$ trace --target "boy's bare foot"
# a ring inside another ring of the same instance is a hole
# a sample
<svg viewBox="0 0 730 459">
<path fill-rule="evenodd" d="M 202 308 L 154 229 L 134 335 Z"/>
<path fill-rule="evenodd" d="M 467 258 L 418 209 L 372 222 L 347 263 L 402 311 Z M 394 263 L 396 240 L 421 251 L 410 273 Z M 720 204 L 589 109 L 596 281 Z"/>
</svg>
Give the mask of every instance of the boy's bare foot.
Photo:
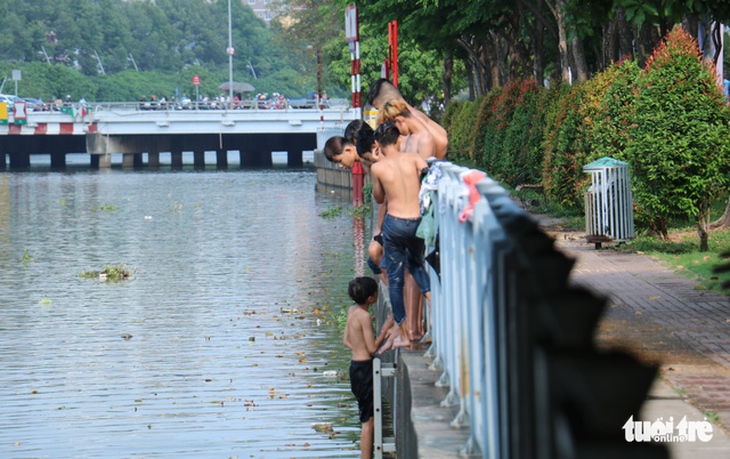
<svg viewBox="0 0 730 459">
<path fill-rule="evenodd" d="M 378 354 L 382 354 L 385 352 L 394 348 L 394 343 L 398 337 L 398 333 L 390 333 L 384 344 L 381 347 L 378 353 Z"/>
<path fill-rule="evenodd" d="M 404 347 L 410 346 L 412 344 L 410 340 L 406 339 L 404 340 L 402 337 L 398 336 L 395 340 L 393 344 L 393 348 Z"/>
</svg>

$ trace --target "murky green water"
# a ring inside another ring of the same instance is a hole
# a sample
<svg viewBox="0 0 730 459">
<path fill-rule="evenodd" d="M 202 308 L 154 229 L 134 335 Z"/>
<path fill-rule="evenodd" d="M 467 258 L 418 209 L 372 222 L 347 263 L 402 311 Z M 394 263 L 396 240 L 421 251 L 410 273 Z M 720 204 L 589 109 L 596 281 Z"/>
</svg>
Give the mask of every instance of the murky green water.
<svg viewBox="0 0 730 459">
<path fill-rule="evenodd" d="M 353 217 L 347 213 L 330 220 L 318 215 L 332 206 L 349 204 L 332 193 L 316 191 L 314 172 L 272 170 L 266 171 L 150 172 L 0 173 L 0 458 L 60 457 L 212 457 L 219 458 L 358 457 L 359 425 L 348 382 L 329 372 L 346 371 L 350 357 L 329 315 L 348 303 L 345 286 L 354 274 Z M 81 272 L 121 263 L 133 272 L 133 279 L 117 283 L 78 278 Z M 311 423 L 331 423 L 333 430 L 316 431 Z"/>
</svg>

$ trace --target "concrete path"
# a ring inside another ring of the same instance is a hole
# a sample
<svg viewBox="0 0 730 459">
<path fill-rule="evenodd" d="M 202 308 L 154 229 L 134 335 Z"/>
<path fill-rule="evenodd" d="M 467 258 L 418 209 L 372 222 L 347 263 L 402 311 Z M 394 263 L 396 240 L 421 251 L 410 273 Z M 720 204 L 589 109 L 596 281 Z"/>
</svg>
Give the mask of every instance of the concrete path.
<svg viewBox="0 0 730 459">
<path fill-rule="evenodd" d="M 655 384 L 641 414 L 641 421 L 667 420 L 672 416 L 676 425 L 685 415 L 688 421 L 713 420 L 713 436 L 710 441 L 678 442 L 668 443 L 672 459 L 693 459 L 730 457 L 730 439 L 727 434 L 730 423 L 730 302 L 727 296 L 698 288 L 697 282 L 671 270 L 658 261 L 646 255 L 615 252 L 611 250 L 595 250 L 593 245 L 561 233 L 555 233 L 557 247 L 577 262 L 570 276 L 573 282 L 609 298 L 609 306 L 600 322 L 596 337 L 597 346 L 604 348 L 622 348 L 641 360 L 659 364 L 661 377 Z"/>
</svg>

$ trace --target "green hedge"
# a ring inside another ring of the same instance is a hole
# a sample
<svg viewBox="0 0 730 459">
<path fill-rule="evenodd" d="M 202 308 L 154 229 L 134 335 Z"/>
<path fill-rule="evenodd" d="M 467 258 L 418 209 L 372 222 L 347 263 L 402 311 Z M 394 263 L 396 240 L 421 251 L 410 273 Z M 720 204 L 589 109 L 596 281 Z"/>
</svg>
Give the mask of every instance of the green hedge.
<svg viewBox="0 0 730 459">
<path fill-rule="evenodd" d="M 605 156 L 629 162 L 632 169 L 638 227 L 666 234 L 666 225 L 673 219 L 697 218 L 700 230 L 709 223 L 709 205 L 727 191 L 730 172 L 730 112 L 710 67 L 699 60 L 696 42 L 680 28 L 675 28 L 654 53 L 643 70 L 632 60 L 622 60 L 583 84 L 560 85 L 550 89 L 539 88 L 530 80 L 515 80 L 477 100 L 450 106 L 443 119 L 450 137 L 450 159 L 475 164 L 494 178 L 509 186 L 542 183 L 545 196 L 553 206 L 572 213 L 581 213 L 588 177 L 582 170 L 584 165 Z"/>
</svg>

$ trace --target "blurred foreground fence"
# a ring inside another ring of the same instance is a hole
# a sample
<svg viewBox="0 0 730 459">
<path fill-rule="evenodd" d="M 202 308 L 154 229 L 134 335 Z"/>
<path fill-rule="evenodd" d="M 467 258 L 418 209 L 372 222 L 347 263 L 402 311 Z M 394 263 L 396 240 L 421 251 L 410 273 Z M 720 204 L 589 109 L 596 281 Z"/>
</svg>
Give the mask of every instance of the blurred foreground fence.
<svg viewBox="0 0 730 459">
<path fill-rule="evenodd" d="M 553 240 L 538 228 L 537 223 L 515 203 L 498 183 L 487 177 L 478 182 L 480 173 L 442 161 L 432 164 L 442 172 L 436 193 L 434 213 L 437 241 L 430 247 L 432 299 L 432 344 L 426 355 L 433 359 L 431 367 L 441 372 L 437 384 L 449 389 L 443 403 L 458 406 L 458 413 L 444 428 L 468 429 L 468 439 L 457 454 L 493 458 L 667 458 L 665 447 L 650 443 L 627 443 L 622 428 L 631 415 L 637 415 L 657 371 L 642 365 L 626 354 L 598 352 L 593 343 L 594 330 L 605 305 L 605 300 L 567 282 L 574 262 L 555 249 Z M 402 432 L 396 435 L 398 457 L 420 457 L 412 442 L 406 447 Z M 394 400 L 399 417 L 409 418 L 410 406 L 419 404 L 419 400 Z M 394 391 L 399 399 L 410 395 L 399 380 Z M 408 419 L 395 419 L 398 430 L 407 430 Z M 465 211 L 473 202 L 473 212 Z"/>
</svg>

